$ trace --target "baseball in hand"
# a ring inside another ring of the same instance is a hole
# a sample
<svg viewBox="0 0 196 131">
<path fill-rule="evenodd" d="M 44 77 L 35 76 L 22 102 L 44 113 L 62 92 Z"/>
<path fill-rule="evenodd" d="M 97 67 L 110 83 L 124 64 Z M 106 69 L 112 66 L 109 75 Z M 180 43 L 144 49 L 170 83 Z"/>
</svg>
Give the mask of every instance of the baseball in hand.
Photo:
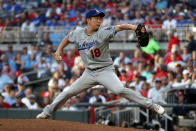
<svg viewBox="0 0 196 131">
<path fill-rule="evenodd" d="M 62 58 L 63 57 L 59 56 L 59 60 L 62 60 Z"/>
</svg>

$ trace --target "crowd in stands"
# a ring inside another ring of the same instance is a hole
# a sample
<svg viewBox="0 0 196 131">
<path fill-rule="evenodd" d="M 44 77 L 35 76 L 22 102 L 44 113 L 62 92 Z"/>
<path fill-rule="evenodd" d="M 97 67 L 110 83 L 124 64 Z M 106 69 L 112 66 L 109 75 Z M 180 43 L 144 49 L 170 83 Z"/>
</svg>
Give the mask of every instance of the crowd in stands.
<svg viewBox="0 0 196 131">
<path fill-rule="evenodd" d="M 14 51 L 12 45 L 9 45 L 7 51 L 1 54 L 0 69 L 0 90 L 5 103 L 1 103 L 2 107 L 15 106 L 16 103 L 21 102 L 26 105 L 21 104 L 22 107 L 26 107 L 30 109 L 35 109 L 42 108 L 49 103 L 62 91 L 67 88 L 78 78 L 79 78 L 85 69 L 84 65 L 78 52 L 75 48 L 69 50 L 64 54 L 61 65 L 54 61 L 52 45 L 48 43 L 44 47 L 32 45 L 29 50 L 26 46 L 20 51 Z M 196 44 L 191 33 L 187 39 L 187 45 L 181 48 L 179 38 L 174 37 L 172 32 L 168 35 L 169 39 L 168 46 L 168 51 L 163 53 L 160 50 L 159 44 L 154 40 L 152 32 L 150 32 L 151 36 L 148 46 L 143 48 L 137 47 L 133 54 L 125 54 L 123 51 L 119 52 L 119 56 L 114 58 L 114 64 L 116 73 L 126 88 L 130 88 L 141 94 L 142 96 L 150 98 L 156 102 L 167 103 L 167 90 L 181 87 L 188 88 L 196 88 Z M 25 83 L 29 82 L 29 78 L 21 72 L 35 70 L 37 71 L 37 78 L 41 79 L 52 74 L 52 76 L 48 83 L 48 90 L 40 94 L 40 96 L 43 100 L 40 104 L 36 103 L 36 96 L 31 93 L 31 89 L 26 87 Z M 83 92 L 76 96 L 74 100 L 67 102 L 72 104 L 79 102 L 90 102 L 88 103 L 100 102 L 104 103 L 109 101 L 118 99 L 118 97 L 111 93 L 105 92 L 100 92 L 100 88 L 94 88 L 85 92 Z M 66 103 L 65 107 L 69 106 L 71 105 Z"/>
<path fill-rule="evenodd" d="M 177 1 L 173 0 L 141 0 L 143 1 L 135 0 L 126 0 L 122 1 L 118 0 L 93 0 L 89 2 L 88 0 L 79 0 L 81 1 L 73 0 L 30 0 L 32 1 L 24 0 L 0 0 L 0 12 L 2 12 L 0 18 L 0 31 L 4 30 L 7 26 L 16 27 L 20 26 L 22 31 L 26 31 L 35 32 L 37 27 L 41 27 L 45 26 L 52 30 L 59 27 L 65 30 L 69 31 L 72 27 L 77 26 L 85 26 L 85 13 L 88 9 L 92 8 L 96 8 L 101 10 L 106 13 L 105 18 L 103 22 L 103 26 L 113 25 L 125 23 L 129 23 L 136 24 L 143 23 L 151 28 L 161 29 L 167 29 L 184 28 L 188 26 L 196 26 L 195 15 L 195 5 L 189 0 L 181 0 Z"/>
<path fill-rule="evenodd" d="M 122 1 L 118 0 L 101 0 L 103 1 L 94 0 L 90 2 L 87 0 L 76 1 L 78 0 L 41 0 L 43 1 L 33 0 L 29 1 L 23 0 L 0 0 L 0 11 L 6 12 L 9 17 L 3 15 L 0 19 L 0 32 L 8 26 L 20 26 L 22 30 L 36 31 L 36 27 L 45 26 L 52 30 L 58 27 L 68 30 L 77 25 L 82 26 L 85 24 L 85 11 L 91 8 L 95 8 L 102 9 L 106 14 L 103 24 L 104 26 L 115 25 L 121 23 L 129 23 L 136 24 L 143 23 L 152 28 L 172 29 L 179 28 L 184 28 L 185 26 L 196 25 L 194 7 L 186 0 L 177 1 L 173 0 L 126 0 Z M 65 89 L 70 87 L 72 83 L 80 77 L 85 69 L 84 65 L 81 60 L 79 53 L 75 47 L 65 52 L 60 64 L 56 63 L 53 56 L 54 50 L 48 33 L 44 33 L 42 41 L 36 45 L 32 45 L 31 48 L 24 47 L 21 51 L 15 51 L 12 45 L 8 45 L 8 49 L 4 52 L 0 51 L 0 108 L 17 108 L 40 109 L 51 103 L 58 94 Z M 150 31 L 150 40 L 148 46 L 140 48 L 139 46 L 135 49 L 134 53 L 131 52 L 127 54 L 121 51 L 118 56 L 114 58 L 115 71 L 119 78 L 126 88 L 134 89 L 138 94 L 151 99 L 155 102 L 164 104 L 167 103 L 167 92 L 171 89 L 180 88 L 196 88 L 196 43 L 191 32 L 187 37 L 186 45 L 182 47 L 179 38 L 175 37 L 174 32 L 169 30 L 168 35 L 168 50 L 162 51 L 158 43 L 153 37 L 153 33 Z M 74 110 L 89 109 L 86 107 L 79 107 L 73 106 L 79 102 L 87 102 L 91 103 L 100 102 L 104 103 L 120 99 L 123 99 L 107 90 L 101 85 L 97 85 L 91 89 L 82 92 L 76 96 L 68 100 L 60 110 Z M 37 70 L 37 78 L 42 79 L 52 74 L 47 86 L 48 89 L 37 96 L 33 94 L 31 89 L 25 86 L 29 82 L 29 78 L 22 73 L 33 70 Z M 172 112 L 176 115 L 182 114 L 186 115 L 188 110 L 174 108 Z M 183 92 L 177 92 L 178 103 L 183 103 Z M 11 13 L 17 14 L 13 18 Z M 42 101 L 37 101 L 38 96 Z"/>
</svg>

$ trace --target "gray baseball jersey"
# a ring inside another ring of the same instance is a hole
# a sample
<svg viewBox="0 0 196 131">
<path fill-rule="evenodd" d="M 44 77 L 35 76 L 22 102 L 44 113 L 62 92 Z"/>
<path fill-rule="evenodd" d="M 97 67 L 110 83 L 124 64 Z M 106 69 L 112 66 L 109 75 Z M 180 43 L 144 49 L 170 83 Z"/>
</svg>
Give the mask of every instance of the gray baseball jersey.
<svg viewBox="0 0 196 131">
<path fill-rule="evenodd" d="M 120 80 L 118 78 L 114 71 L 113 66 L 109 66 L 113 64 L 113 62 L 110 56 L 109 49 L 109 41 L 115 34 L 115 26 L 110 26 L 112 27 L 108 27 L 100 29 L 96 32 L 89 36 L 85 34 L 86 28 L 79 28 L 69 33 L 68 39 L 71 43 L 72 42 L 76 43 L 82 59 L 84 63 L 86 68 L 95 69 L 95 68 L 104 67 L 106 67 L 96 71 L 90 70 L 85 70 L 81 77 L 74 82 L 69 88 L 65 88 L 54 100 L 51 104 L 46 106 L 43 111 L 43 114 L 48 115 L 53 113 L 54 112 L 61 106 L 71 97 L 81 92 L 82 91 L 92 87 L 98 84 L 102 85 L 116 94 L 138 103 L 148 108 L 154 108 L 154 105 L 151 100 L 143 97 L 138 93 L 130 89 L 124 87 Z"/>
<path fill-rule="evenodd" d="M 82 59 L 86 68 L 90 68 L 91 69 L 108 66 L 113 64 L 109 51 L 109 41 L 115 34 L 115 26 L 110 26 L 112 27 L 106 27 L 102 28 L 95 32 L 91 35 L 88 36 L 86 33 L 86 28 L 87 27 L 83 28 L 80 27 L 76 29 L 69 33 L 68 38 L 69 41 L 74 43 L 77 44 L 77 47 L 80 53 Z"/>
</svg>

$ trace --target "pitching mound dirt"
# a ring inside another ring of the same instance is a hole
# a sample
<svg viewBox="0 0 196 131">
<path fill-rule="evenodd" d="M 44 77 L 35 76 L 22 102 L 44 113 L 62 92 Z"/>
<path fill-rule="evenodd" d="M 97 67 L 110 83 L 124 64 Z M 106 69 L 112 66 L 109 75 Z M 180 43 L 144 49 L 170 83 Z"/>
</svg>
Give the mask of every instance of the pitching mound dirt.
<svg viewBox="0 0 196 131">
<path fill-rule="evenodd" d="M 75 122 L 60 121 L 54 120 L 45 120 L 27 119 L 0 119 L 0 131 L 145 131 L 143 130 L 134 129 L 130 128 L 126 128 L 114 127 L 98 125 L 87 124 Z"/>
</svg>

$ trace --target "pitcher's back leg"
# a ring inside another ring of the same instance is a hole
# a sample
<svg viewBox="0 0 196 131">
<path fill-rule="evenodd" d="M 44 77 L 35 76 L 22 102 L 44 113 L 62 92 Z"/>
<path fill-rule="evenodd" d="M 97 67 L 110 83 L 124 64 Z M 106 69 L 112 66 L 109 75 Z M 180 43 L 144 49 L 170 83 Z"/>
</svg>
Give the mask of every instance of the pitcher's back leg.
<svg viewBox="0 0 196 131">
<path fill-rule="evenodd" d="M 84 90 L 85 90 L 97 84 L 97 83 L 91 75 L 86 72 L 88 71 L 84 71 L 83 75 L 72 84 L 71 87 L 68 87 L 63 90 L 54 100 L 51 104 L 46 106 L 43 111 L 42 114 L 46 115 L 50 115 L 54 112 L 60 107 L 70 98 L 75 95 L 76 95 Z"/>
</svg>

